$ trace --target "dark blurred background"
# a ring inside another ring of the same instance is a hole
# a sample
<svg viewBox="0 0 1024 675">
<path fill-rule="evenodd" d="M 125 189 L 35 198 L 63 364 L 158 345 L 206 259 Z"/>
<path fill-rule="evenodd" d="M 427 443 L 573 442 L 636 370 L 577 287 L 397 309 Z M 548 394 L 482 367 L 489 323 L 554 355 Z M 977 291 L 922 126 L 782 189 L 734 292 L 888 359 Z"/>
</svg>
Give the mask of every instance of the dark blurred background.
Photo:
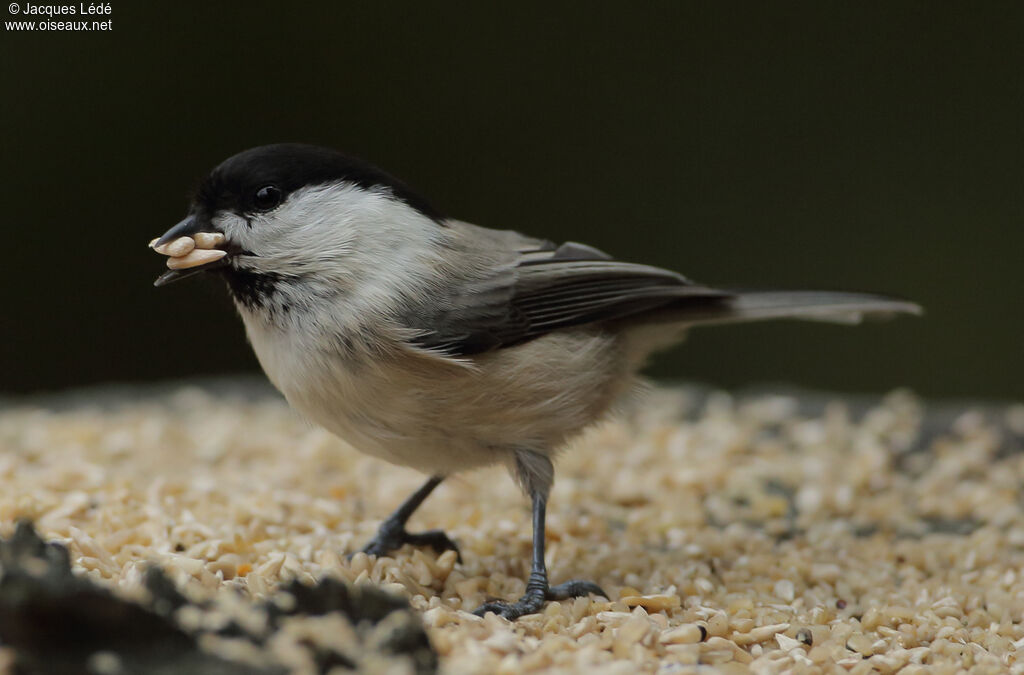
<svg viewBox="0 0 1024 675">
<path fill-rule="evenodd" d="M 850 328 L 815 324 L 779 323 L 697 331 L 686 346 L 656 360 L 653 374 L 730 386 L 770 381 L 847 391 L 881 391 L 904 384 L 927 396 L 1024 397 L 1022 282 L 1024 162 L 1024 3 L 905 2 L 623 3 L 601 9 L 590 3 L 248 3 L 236 5 L 110 0 L 113 31 L 104 33 L 12 32 L 0 33 L 3 227 L 1 392 L 31 392 L 106 381 L 137 381 L 258 369 L 222 286 L 212 279 L 153 289 L 164 262 L 145 245 L 184 215 L 190 190 L 204 171 L 242 148 L 294 139 L 333 146 L 364 157 L 403 177 L 447 213 L 479 224 L 592 243 L 621 257 L 671 267 L 707 284 L 876 290 L 911 298 L 927 306 L 927 317 Z"/>
</svg>

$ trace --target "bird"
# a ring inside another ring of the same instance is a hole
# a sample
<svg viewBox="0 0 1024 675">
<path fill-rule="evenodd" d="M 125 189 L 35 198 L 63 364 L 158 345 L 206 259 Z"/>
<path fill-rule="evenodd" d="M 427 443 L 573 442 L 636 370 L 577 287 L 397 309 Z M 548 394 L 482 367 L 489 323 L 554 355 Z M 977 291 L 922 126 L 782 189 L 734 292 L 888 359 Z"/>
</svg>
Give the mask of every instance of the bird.
<svg viewBox="0 0 1024 675">
<path fill-rule="evenodd" d="M 606 417 L 634 387 L 637 374 L 651 354 L 681 342 L 692 327 L 786 318 L 852 323 L 866 317 L 921 313 L 917 303 L 870 293 L 802 290 L 739 290 L 699 284 L 669 269 L 619 260 L 591 246 L 574 242 L 559 243 L 509 230 L 490 229 L 448 217 L 402 181 L 371 164 L 330 148 L 298 143 L 281 143 L 250 148 L 225 160 L 200 180 L 186 217 L 150 244 L 159 250 L 186 236 L 217 243 L 198 258 L 168 258 L 169 270 L 154 282 L 158 287 L 202 272 L 223 277 L 262 370 L 295 411 L 369 455 L 423 472 L 429 479 L 383 522 L 364 552 L 380 556 L 409 544 L 459 552 L 455 542 L 443 531 L 408 532 L 408 518 L 447 476 L 478 467 L 504 464 L 532 506 L 532 558 L 525 591 L 519 599 L 487 601 L 475 613 L 492 612 L 510 620 L 540 611 L 546 602 L 591 595 L 609 597 L 596 583 L 579 579 L 551 585 L 545 563 L 545 518 L 556 456 L 571 440 Z"/>
</svg>

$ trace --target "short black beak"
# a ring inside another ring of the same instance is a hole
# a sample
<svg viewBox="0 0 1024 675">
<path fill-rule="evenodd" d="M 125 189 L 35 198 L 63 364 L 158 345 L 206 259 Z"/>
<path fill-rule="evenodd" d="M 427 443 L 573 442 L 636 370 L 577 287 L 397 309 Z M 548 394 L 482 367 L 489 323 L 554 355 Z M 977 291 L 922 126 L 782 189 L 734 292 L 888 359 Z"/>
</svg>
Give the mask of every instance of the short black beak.
<svg viewBox="0 0 1024 675">
<path fill-rule="evenodd" d="M 161 246 L 183 236 L 188 236 L 205 231 L 209 231 L 207 223 L 193 213 L 172 227 L 161 237 L 153 243 L 153 247 Z M 154 281 L 154 286 L 161 286 L 190 277 L 204 271 L 224 267 L 229 264 L 226 257 L 200 266 L 185 269 L 169 270 Z"/>
<path fill-rule="evenodd" d="M 194 234 L 200 231 L 198 221 L 194 214 L 191 214 L 171 228 L 158 240 L 154 243 L 154 247 L 163 245 L 180 237 Z"/>
</svg>

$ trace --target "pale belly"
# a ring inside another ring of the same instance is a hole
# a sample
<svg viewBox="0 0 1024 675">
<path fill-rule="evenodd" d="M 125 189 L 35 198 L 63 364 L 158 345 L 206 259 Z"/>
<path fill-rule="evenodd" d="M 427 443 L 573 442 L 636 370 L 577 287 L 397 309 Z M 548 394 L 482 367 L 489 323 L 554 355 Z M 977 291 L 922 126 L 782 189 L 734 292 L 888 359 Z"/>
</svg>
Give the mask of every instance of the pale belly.
<svg viewBox="0 0 1024 675">
<path fill-rule="evenodd" d="M 570 438 L 604 415 L 629 385 L 626 361 L 615 337 L 593 332 L 553 334 L 523 345 L 482 355 L 465 364 L 426 354 L 399 344 L 376 342 L 373 349 L 325 350 L 321 341 L 302 344 L 296 336 L 275 328 L 267 329 L 245 321 L 251 344 L 269 379 L 301 415 L 331 431 L 362 452 L 429 473 L 445 474 L 494 463 L 510 463 L 517 448 L 553 455 Z"/>
</svg>

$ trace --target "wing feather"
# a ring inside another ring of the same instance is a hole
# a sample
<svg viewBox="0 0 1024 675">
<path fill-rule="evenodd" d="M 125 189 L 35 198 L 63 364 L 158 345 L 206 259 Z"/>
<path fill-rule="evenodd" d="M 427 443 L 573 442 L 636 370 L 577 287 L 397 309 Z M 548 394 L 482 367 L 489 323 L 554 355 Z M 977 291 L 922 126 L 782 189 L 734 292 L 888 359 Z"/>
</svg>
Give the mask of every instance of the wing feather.
<svg viewBox="0 0 1024 675">
<path fill-rule="evenodd" d="M 687 298 L 719 298 L 729 296 L 727 292 L 696 285 L 677 273 L 652 266 L 617 261 L 598 249 L 571 241 L 556 247 L 550 242 L 522 237 L 508 252 L 508 258 L 484 269 L 477 278 L 455 281 L 446 297 L 433 298 L 427 310 L 426 303 L 403 319 L 407 325 L 418 330 L 415 342 L 419 346 L 454 356 L 465 356 L 517 345 L 556 330 L 614 320 L 667 307 Z M 508 244 L 510 234 L 502 232 L 502 244 Z"/>
</svg>

